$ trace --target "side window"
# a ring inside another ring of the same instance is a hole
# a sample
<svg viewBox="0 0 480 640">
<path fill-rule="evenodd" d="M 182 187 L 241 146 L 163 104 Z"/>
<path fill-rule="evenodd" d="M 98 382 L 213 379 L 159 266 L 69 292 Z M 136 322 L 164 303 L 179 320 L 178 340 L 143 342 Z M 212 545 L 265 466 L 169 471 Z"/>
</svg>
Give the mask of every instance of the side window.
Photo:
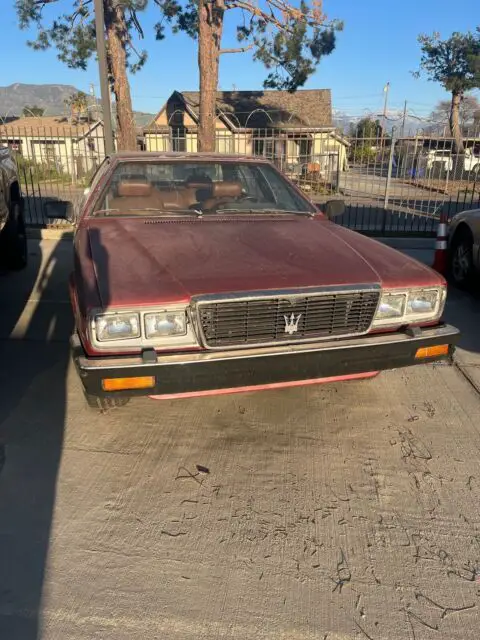
<svg viewBox="0 0 480 640">
<path fill-rule="evenodd" d="M 238 167 L 238 178 L 246 195 L 254 198 L 260 201 L 274 202 L 274 195 L 268 187 L 264 180 L 262 175 L 258 167 L 253 168 L 247 165 L 243 165 Z"/>
<path fill-rule="evenodd" d="M 267 165 L 259 169 L 264 180 L 268 185 L 269 189 L 274 195 L 274 200 L 280 208 L 285 210 L 296 209 L 299 207 L 304 207 L 304 201 L 291 189 L 289 185 L 277 172 Z"/>
</svg>

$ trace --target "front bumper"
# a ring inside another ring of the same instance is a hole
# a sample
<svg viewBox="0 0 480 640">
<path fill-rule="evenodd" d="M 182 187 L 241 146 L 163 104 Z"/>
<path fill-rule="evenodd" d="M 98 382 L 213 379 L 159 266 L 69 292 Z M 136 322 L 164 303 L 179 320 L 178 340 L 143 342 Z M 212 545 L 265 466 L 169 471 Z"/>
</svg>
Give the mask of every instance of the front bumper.
<svg viewBox="0 0 480 640">
<path fill-rule="evenodd" d="M 230 351 L 163 354 L 150 353 L 143 356 L 121 356 L 87 357 L 77 335 L 73 335 L 71 341 L 72 356 L 86 392 L 95 396 L 111 396 L 124 397 L 144 395 L 153 396 L 192 395 L 214 391 L 223 392 L 240 388 L 265 387 L 293 384 L 303 381 L 320 382 L 324 379 L 357 377 L 372 372 L 435 361 L 438 357 L 415 359 L 418 348 L 449 344 L 449 355 L 451 355 L 460 335 L 457 328 L 443 324 L 432 328 L 416 329 L 380 335 L 372 335 L 339 340 Z M 101 380 L 108 378 L 129 378 L 139 376 L 155 376 L 155 387 L 147 389 L 105 392 Z"/>
</svg>

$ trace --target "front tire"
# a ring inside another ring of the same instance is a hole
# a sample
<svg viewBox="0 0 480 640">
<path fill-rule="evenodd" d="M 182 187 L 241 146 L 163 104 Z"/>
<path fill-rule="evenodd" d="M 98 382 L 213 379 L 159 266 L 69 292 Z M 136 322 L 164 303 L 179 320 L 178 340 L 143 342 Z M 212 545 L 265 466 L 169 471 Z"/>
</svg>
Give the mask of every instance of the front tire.
<svg viewBox="0 0 480 640">
<path fill-rule="evenodd" d="M 17 202 L 12 205 L 9 217 L 2 234 L 1 243 L 1 259 L 5 267 L 11 270 L 21 270 L 26 266 L 28 253 L 25 223 L 21 204 Z"/>
<path fill-rule="evenodd" d="M 467 230 L 463 230 L 453 238 L 449 259 L 449 273 L 453 284 L 460 288 L 468 288 L 472 283 L 474 274 L 473 251 L 473 239 L 471 235 Z"/>
</svg>

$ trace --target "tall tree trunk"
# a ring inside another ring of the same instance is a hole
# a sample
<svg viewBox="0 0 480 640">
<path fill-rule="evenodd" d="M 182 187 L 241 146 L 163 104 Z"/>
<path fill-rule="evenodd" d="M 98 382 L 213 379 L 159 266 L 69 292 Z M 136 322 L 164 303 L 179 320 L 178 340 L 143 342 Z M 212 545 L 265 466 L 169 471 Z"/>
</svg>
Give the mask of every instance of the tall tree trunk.
<svg viewBox="0 0 480 640">
<path fill-rule="evenodd" d="M 127 74 L 127 65 L 126 48 L 128 33 L 124 12 L 119 3 L 112 0 L 104 0 L 105 25 L 108 45 L 108 62 L 111 81 L 116 103 L 116 116 L 117 126 L 116 137 L 118 150 L 136 150 L 136 134 L 130 90 Z"/>
<path fill-rule="evenodd" d="M 464 154 L 463 136 L 460 124 L 460 108 L 462 97 L 462 92 L 452 91 L 452 97 L 450 115 L 449 121 L 450 125 L 451 134 L 454 139 L 454 150 L 456 154 Z"/>
<path fill-rule="evenodd" d="M 219 53 L 223 28 L 224 10 L 223 0 L 215 0 L 211 3 L 207 0 L 199 0 L 199 38 L 198 59 L 200 83 L 200 98 L 198 144 L 200 151 L 215 151 L 216 125 L 216 96 L 218 84 Z"/>
</svg>

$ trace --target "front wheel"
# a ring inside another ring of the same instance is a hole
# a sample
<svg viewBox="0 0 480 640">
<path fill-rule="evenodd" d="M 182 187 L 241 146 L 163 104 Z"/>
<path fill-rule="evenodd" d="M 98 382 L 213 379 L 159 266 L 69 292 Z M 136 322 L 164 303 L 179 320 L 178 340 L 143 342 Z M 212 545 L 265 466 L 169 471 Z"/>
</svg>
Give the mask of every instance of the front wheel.
<svg viewBox="0 0 480 640">
<path fill-rule="evenodd" d="M 450 252 L 449 269 L 450 275 L 453 282 L 458 288 L 464 288 L 470 285 L 472 281 L 474 269 L 473 260 L 473 241 L 469 234 L 463 232 L 456 240 L 455 237 Z"/>
<path fill-rule="evenodd" d="M 5 267 L 12 270 L 18 270 L 22 269 L 26 266 L 28 253 L 25 223 L 22 210 L 21 204 L 17 202 L 12 205 L 9 216 L 9 218 L 4 228 L 1 240 L 1 259 Z"/>
</svg>

